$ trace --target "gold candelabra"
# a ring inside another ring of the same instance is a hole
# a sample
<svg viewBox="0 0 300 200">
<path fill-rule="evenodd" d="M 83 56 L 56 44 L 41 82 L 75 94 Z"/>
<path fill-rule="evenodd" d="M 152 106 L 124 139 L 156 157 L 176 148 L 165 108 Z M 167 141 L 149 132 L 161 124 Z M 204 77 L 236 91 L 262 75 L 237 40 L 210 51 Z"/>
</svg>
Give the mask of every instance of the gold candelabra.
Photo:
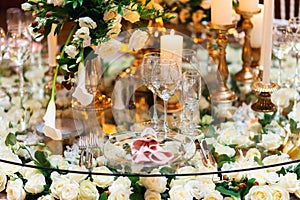
<svg viewBox="0 0 300 200">
<path fill-rule="evenodd" d="M 252 85 L 252 89 L 254 93 L 258 94 L 258 99 L 251 107 L 254 111 L 261 112 L 275 112 L 277 109 L 276 105 L 272 103 L 271 98 L 271 94 L 279 89 L 279 86 L 275 83 L 271 82 L 270 84 L 263 84 L 265 83 L 258 81 L 260 82 L 254 82 Z"/>
<path fill-rule="evenodd" d="M 217 75 L 218 81 L 218 87 L 216 90 L 212 91 L 210 95 L 210 99 L 212 102 L 221 103 L 227 103 L 235 101 L 237 97 L 234 92 L 230 90 L 227 86 L 227 82 L 229 74 L 226 59 L 226 48 L 228 41 L 227 33 L 230 28 L 234 28 L 237 24 L 222 25 L 210 24 L 210 28 L 217 30 L 218 34 L 217 41 L 216 41 L 219 48 L 218 65 L 218 71 Z"/>
<path fill-rule="evenodd" d="M 242 29 L 245 33 L 244 43 L 243 48 L 242 57 L 243 65 L 241 70 L 234 75 L 234 80 L 241 82 L 252 82 L 255 80 L 256 76 L 251 67 L 251 61 L 252 55 L 251 50 L 250 39 L 250 34 L 253 27 L 253 25 L 250 19 L 251 19 L 254 14 L 257 14 L 261 12 L 261 8 L 260 10 L 254 12 L 242 11 L 238 9 L 235 9 L 237 13 L 243 16 L 244 20 L 242 24 Z"/>
</svg>

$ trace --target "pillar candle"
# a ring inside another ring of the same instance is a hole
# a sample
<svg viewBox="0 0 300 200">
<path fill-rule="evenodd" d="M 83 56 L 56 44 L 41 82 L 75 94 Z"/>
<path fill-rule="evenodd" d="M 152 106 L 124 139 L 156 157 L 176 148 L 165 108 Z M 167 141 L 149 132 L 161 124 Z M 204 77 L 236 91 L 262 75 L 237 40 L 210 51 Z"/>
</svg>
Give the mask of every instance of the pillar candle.
<svg viewBox="0 0 300 200">
<path fill-rule="evenodd" d="M 267 86 L 270 82 L 270 69 L 271 65 L 272 47 L 272 34 L 274 10 L 274 0 L 264 0 L 264 5 L 263 24 L 263 28 L 262 41 L 261 52 L 263 52 L 263 54 L 261 54 L 261 64 L 263 67 L 263 83 Z"/>
<path fill-rule="evenodd" d="M 238 5 L 239 10 L 243 11 L 254 12 L 258 10 L 258 0 L 240 0 L 239 3 L 239 7 Z"/>
<path fill-rule="evenodd" d="M 174 30 L 171 30 L 170 34 L 161 36 L 160 41 L 161 54 L 161 58 L 166 59 L 175 59 L 179 61 L 178 65 L 181 65 L 181 61 L 183 45 L 183 37 L 174 33 Z"/>
<path fill-rule="evenodd" d="M 261 9 L 261 13 L 253 15 L 253 17 L 251 19 L 253 26 L 253 28 L 251 32 L 251 47 L 256 48 L 260 48 L 261 46 L 262 38 L 263 20 L 264 6 L 261 4 L 260 3 L 258 7 Z"/>
<path fill-rule="evenodd" d="M 232 24 L 232 0 L 212 0 L 211 3 L 211 23 L 217 25 L 225 25 Z"/>
<path fill-rule="evenodd" d="M 56 24 L 52 24 L 52 26 L 51 31 L 47 37 L 48 49 L 48 58 L 49 66 L 56 66 L 56 61 L 57 45 L 57 35 L 54 35 L 54 32 L 57 25 Z"/>
</svg>

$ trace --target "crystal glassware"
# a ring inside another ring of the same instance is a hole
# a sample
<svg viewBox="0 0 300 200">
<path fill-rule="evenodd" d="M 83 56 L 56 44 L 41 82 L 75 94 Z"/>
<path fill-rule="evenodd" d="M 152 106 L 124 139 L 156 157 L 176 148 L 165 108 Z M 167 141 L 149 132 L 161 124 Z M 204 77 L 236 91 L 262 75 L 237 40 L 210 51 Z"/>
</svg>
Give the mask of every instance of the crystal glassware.
<svg viewBox="0 0 300 200">
<path fill-rule="evenodd" d="M 187 71 L 183 73 L 182 82 L 182 94 L 184 106 L 186 110 L 185 114 L 188 116 L 186 125 L 182 130 L 182 132 L 187 134 L 192 135 L 199 133 L 200 132 L 196 130 L 196 124 L 194 121 L 194 115 L 197 110 L 199 110 L 199 103 L 201 96 L 201 76 L 199 72 L 195 70 L 191 70 L 193 71 Z"/>
<path fill-rule="evenodd" d="M 181 71 L 178 64 L 176 59 L 163 59 L 161 58 L 154 66 L 154 67 L 152 71 L 152 75 L 151 80 L 154 87 L 155 91 L 159 97 L 163 100 L 164 104 L 164 137 L 166 138 L 169 131 L 169 128 L 167 120 L 167 103 L 169 99 L 173 96 L 179 87 L 181 83 Z"/>
<path fill-rule="evenodd" d="M 273 55 L 277 58 L 279 62 L 278 77 L 278 85 L 281 86 L 282 86 L 282 61 L 289 53 L 292 48 L 292 39 L 290 34 L 288 33 L 287 28 L 285 25 L 274 25 L 273 32 L 273 36 L 272 40 L 273 42 L 272 49 Z"/>
<path fill-rule="evenodd" d="M 154 67 L 160 59 L 160 53 L 158 52 L 149 52 L 151 53 L 146 53 L 143 57 L 143 59 L 141 67 L 141 74 L 144 85 L 153 93 L 153 115 L 152 119 L 153 127 L 156 131 L 157 130 L 159 129 L 158 124 L 158 118 L 156 105 L 157 101 L 157 94 L 151 80 L 152 71 Z"/>
</svg>

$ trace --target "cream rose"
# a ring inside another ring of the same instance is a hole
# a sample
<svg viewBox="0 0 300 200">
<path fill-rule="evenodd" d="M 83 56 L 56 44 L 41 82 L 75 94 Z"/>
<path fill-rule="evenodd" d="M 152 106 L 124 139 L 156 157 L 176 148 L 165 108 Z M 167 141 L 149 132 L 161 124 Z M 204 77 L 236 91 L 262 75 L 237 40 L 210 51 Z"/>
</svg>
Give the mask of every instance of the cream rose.
<svg viewBox="0 0 300 200">
<path fill-rule="evenodd" d="M 261 154 L 259 150 L 255 148 L 252 148 L 250 149 L 246 152 L 245 159 L 249 161 L 254 161 L 254 158 L 257 157 L 260 161 L 261 157 Z"/>
<path fill-rule="evenodd" d="M 106 58 L 110 56 L 112 56 L 118 52 L 121 48 L 122 46 L 121 42 L 118 41 L 118 40 L 111 38 L 110 40 L 104 43 L 100 44 L 99 51 L 100 55 L 102 58 Z"/>
<path fill-rule="evenodd" d="M 279 175 L 275 172 L 266 172 L 266 181 L 267 183 L 272 185 L 273 184 L 277 184 L 275 183 L 279 182 L 280 178 Z"/>
<path fill-rule="evenodd" d="M 108 197 L 108 200 L 129 200 L 130 194 L 131 194 L 131 190 L 128 190 L 128 188 L 122 187 L 119 184 L 118 190 L 116 190 L 110 193 Z"/>
<path fill-rule="evenodd" d="M 110 37 L 116 38 L 121 31 L 122 25 L 119 21 L 115 21 L 117 22 L 112 23 L 110 27 L 109 28 L 110 30 L 105 34 Z"/>
<path fill-rule="evenodd" d="M 64 185 L 64 186 L 61 191 L 60 198 L 60 200 L 77 200 L 78 197 L 79 187 L 78 183 L 74 181 L 70 182 Z"/>
<path fill-rule="evenodd" d="M 108 21 L 113 19 L 117 17 L 118 13 L 113 9 L 109 10 L 104 12 L 103 20 L 107 22 Z"/>
<path fill-rule="evenodd" d="M 200 180 L 191 180 L 187 182 L 184 186 L 184 187 L 186 191 L 186 192 L 191 193 L 191 195 L 197 199 L 202 199 L 204 197 L 204 193 L 206 188 L 202 187 L 204 186 L 198 181 Z"/>
<path fill-rule="evenodd" d="M 211 191 L 210 191 L 206 193 L 205 192 L 204 199 L 205 200 L 223 200 L 223 197 L 220 192 L 216 191 L 217 190 L 213 190 Z"/>
<path fill-rule="evenodd" d="M 42 192 L 43 190 L 44 192 L 44 185 L 46 185 L 46 181 L 44 176 L 42 175 L 44 174 L 36 174 L 32 176 L 31 176 L 26 183 L 24 189 L 28 192 L 33 194 L 37 194 Z"/>
<path fill-rule="evenodd" d="M 288 173 L 283 176 L 280 176 L 280 179 L 278 183 L 276 184 L 278 185 L 286 189 L 287 189 L 288 192 L 293 193 L 297 191 L 299 189 L 300 185 L 300 181 L 298 180 L 297 179 L 297 174 L 295 173 Z"/>
<path fill-rule="evenodd" d="M 1 168 L 0 169 L 0 192 L 2 192 L 5 188 L 7 181 L 7 177 L 5 173 L 3 172 Z"/>
<path fill-rule="evenodd" d="M 99 194 L 97 189 L 95 183 L 94 183 L 89 180 L 85 180 L 81 182 L 79 188 L 79 200 L 98 200 L 99 198 Z"/>
<path fill-rule="evenodd" d="M 215 152 L 219 154 L 220 155 L 224 154 L 230 157 L 233 157 L 235 154 L 236 153 L 234 149 L 228 146 L 222 145 L 218 143 L 214 143 L 213 145 L 215 148 Z"/>
<path fill-rule="evenodd" d="M 40 197 L 36 200 L 55 200 L 54 197 L 53 197 L 50 195 L 45 195 Z"/>
<path fill-rule="evenodd" d="M 96 175 L 92 175 L 93 181 L 98 187 L 105 188 L 109 186 L 111 186 L 114 181 L 114 176 L 106 176 Z M 112 174 L 112 173 L 107 167 L 103 166 L 99 167 L 97 167 L 93 169 L 93 172 L 102 173 Z"/>
<path fill-rule="evenodd" d="M 32 5 L 31 4 L 26 2 L 26 3 L 21 4 L 21 6 L 22 10 L 27 11 L 31 11 L 32 7 Z"/>
<path fill-rule="evenodd" d="M 165 177 L 140 177 L 140 182 L 145 186 L 147 190 L 151 190 L 151 191 L 159 193 L 163 193 L 166 189 L 167 182 L 167 178 Z M 158 170 L 155 172 L 152 173 L 159 173 Z"/>
<path fill-rule="evenodd" d="M 148 38 L 148 33 L 139 29 L 135 31 L 134 31 L 129 40 L 128 49 L 131 50 L 137 51 L 143 48 L 145 45 Z"/>
<path fill-rule="evenodd" d="M 132 23 L 138 22 L 140 19 L 140 15 L 137 11 L 133 11 L 127 8 L 124 8 L 122 9 L 123 13 L 123 18 L 128 21 Z"/>
<path fill-rule="evenodd" d="M 67 47 L 66 45 L 65 52 L 66 54 L 72 58 L 75 58 L 76 56 L 79 52 L 75 46 L 73 45 L 68 45 Z"/>
<path fill-rule="evenodd" d="M 69 180 L 76 181 L 78 183 L 79 183 L 85 179 L 87 178 L 88 174 L 71 173 L 70 174 L 69 172 L 66 176 Z M 88 171 L 83 165 L 82 167 L 78 165 L 74 165 L 68 168 L 70 169 L 67 170 L 76 171 L 81 171 L 88 172 Z"/>
<path fill-rule="evenodd" d="M 275 150 L 279 148 L 283 142 L 282 143 L 282 138 L 277 134 L 269 133 L 267 134 L 262 134 L 262 145 L 265 149 L 270 151 Z"/>
<path fill-rule="evenodd" d="M 22 168 L 21 166 L 4 163 L 1 163 L 1 167 L 4 172 L 8 175 L 12 175 L 17 172 L 21 170 Z M 1 158 L 5 160 L 14 162 L 19 163 L 21 164 L 22 162 L 17 155 L 16 155 L 10 151 L 8 152 L 2 152 L 2 155 L 0 155 L 0 159 Z"/>
<path fill-rule="evenodd" d="M 127 177 L 120 177 L 115 181 L 114 181 L 112 185 L 109 187 L 109 191 L 112 192 L 117 192 L 119 188 L 126 188 L 128 190 L 132 190 L 130 189 L 131 187 L 131 182 L 129 178 Z"/>
<path fill-rule="evenodd" d="M 81 17 L 83 18 L 79 18 L 79 26 L 82 27 L 86 27 L 91 29 L 95 29 L 97 26 L 97 24 L 89 17 Z"/>
<path fill-rule="evenodd" d="M 50 186 L 51 194 L 53 197 L 59 199 L 61 195 L 62 190 L 64 186 L 70 183 L 70 180 L 64 177 L 60 176 L 55 173 L 55 178 L 54 175 L 53 177 L 54 173 L 51 174 L 51 179 L 53 180 Z"/>
<path fill-rule="evenodd" d="M 282 155 L 273 155 L 266 157 L 262 160 L 262 163 L 265 165 L 270 165 L 274 164 L 283 163 L 290 160 L 289 155 L 285 154 L 280 154 Z M 281 168 L 280 166 L 278 167 L 267 168 L 267 171 L 271 171 L 276 172 L 280 170 Z"/>
<path fill-rule="evenodd" d="M 144 199 L 147 200 L 161 200 L 161 196 L 160 193 L 149 190 L 146 190 L 145 194 L 144 195 Z"/>
<path fill-rule="evenodd" d="M 41 174 L 41 172 L 37 169 L 35 168 L 23 167 L 19 172 L 23 177 L 24 178 L 27 180 L 29 179 L 36 174 Z M 34 162 L 32 161 L 26 164 L 31 165 L 35 166 Z"/>
<path fill-rule="evenodd" d="M 270 200 L 272 199 L 272 192 L 268 185 L 267 187 L 266 185 L 264 186 L 254 186 L 250 189 L 248 194 L 245 196 L 245 200 L 259 200 L 263 199 Z"/>
<path fill-rule="evenodd" d="M 21 200 L 25 199 L 26 195 L 26 194 L 23 188 L 23 183 L 21 179 L 18 179 L 14 180 L 10 180 L 8 181 L 6 191 L 7 195 L 7 199 L 10 200 Z"/>
<path fill-rule="evenodd" d="M 175 185 L 177 186 L 172 187 L 169 192 L 170 198 L 170 200 L 193 200 L 193 196 L 189 192 L 185 190 L 185 188 L 179 185 Z"/>
<path fill-rule="evenodd" d="M 289 200 L 290 198 L 289 192 L 284 188 L 279 186 L 273 185 L 268 186 L 270 187 L 272 194 L 273 198 L 271 199 L 276 200 Z"/>
<path fill-rule="evenodd" d="M 48 159 L 51 165 L 51 166 L 56 168 L 56 167 L 60 169 L 68 169 L 69 167 L 69 166 L 68 162 L 64 159 L 62 155 L 50 155 Z"/>
</svg>

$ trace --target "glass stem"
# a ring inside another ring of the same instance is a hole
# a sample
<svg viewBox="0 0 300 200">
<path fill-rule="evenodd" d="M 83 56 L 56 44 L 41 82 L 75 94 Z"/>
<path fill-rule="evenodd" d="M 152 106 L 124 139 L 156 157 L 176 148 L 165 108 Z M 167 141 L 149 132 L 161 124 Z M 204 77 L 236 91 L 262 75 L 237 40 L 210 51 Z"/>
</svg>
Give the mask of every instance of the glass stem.
<svg viewBox="0 0 300 200">
<path fill-rule="evenodd" d="M 164 125 L 165 139 L 167 137 L 168 129 L 167 114 L 167 102 L 168 101 L 164 100 Z"/>
<path fill-rule="evenodd" d="M 25 111 L 26 113 L 24 106 L 24 79 L 23 70 L 23 66 L 22 64 L 18 66 L 19 85 L 19 92 L 20 100 L 19 109 L 20 107 L 22 114 L 21 112 L 20 127 L 20 131 L 22 131 L 26 130 L 26 122 L 25 118 L 26 116 Z"/>
<path fill-rule="evenodd" d="M 279 63 L 278 77 L 278 85 L 281 86 L 281 81 L 282 83 L 281 76 L 281 71 L 282 65 L 281 67 L 282 63 L 282 59 L 278 59 Z"/>
<path fill-rule="evenodd" d="M 192 109 L 189 109 L 190 113 L 190 122 L 189 127 L 190 131 L 192 131 L 194 127 L 193 120 L 194 116 L 193 118 L 193 114 L 194 114 Z"/>
<path fill-rule="evenodd" d="M 298 83 L 299 69 L 299 55 L 297 51 L 296 54 L 296 64 L 295 71 L 294 84 L 294 88 L 297 89 L 298 87 Z"/>
<path fill-rule="evenodd" d="M 154 129 L 157 129 L 158 124 L 157 126 L 158 118 L 156 106 L 157 100 L 157 94 L 155 93 L 153 93 L 153 123 Z"/>
</svg>

